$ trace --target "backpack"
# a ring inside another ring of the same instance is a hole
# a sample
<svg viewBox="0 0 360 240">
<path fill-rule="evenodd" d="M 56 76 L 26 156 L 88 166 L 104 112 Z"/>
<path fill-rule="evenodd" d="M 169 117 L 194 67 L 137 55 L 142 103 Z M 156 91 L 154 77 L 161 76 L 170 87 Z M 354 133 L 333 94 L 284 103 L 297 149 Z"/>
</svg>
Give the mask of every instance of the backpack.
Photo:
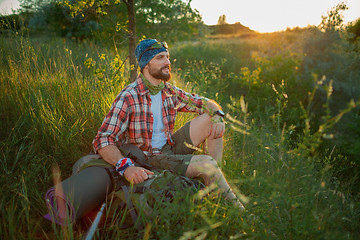
<svg viewBox="0 0 360 240">
<path fill-rule="evenodd" d="M 144 224 L 146 220 L 153 218 L 152 214 L 155 207 L 166 207 L 166 205 L 173 202 L 174 198 L 180 196 L 184 197 L 193 195 L 201 189 L 205 187 L 200 181 L 177 175 L 167 170 L 160 170 L 146 163 L 145 157 L 142 151 L 135 145 L 128 144 L 118 147 L 124 156 L 129 157 L 135 162 L 135 166 L 140 166 L 148 169 L 154 172 L 154 175 L 150 175 L 146 181 L 132 186 L 122 177 L 115 171 L 114 167 L 106 162 L 98 155 L 94 154 L 85 156 L 75 163 L 73 167 L 73 173 L 79 172 L 90 167 L 102 167 L 106 169 L 111 179 L 113 191 L 107 197 L 105 203 L 100 207 L 95 218 L 90 227 L 87 236 L 93 235 L 97 228 L 100 220 L 104 216 L 104 204 L 106 205 L 106 219 L 111 219 L 112 223 L 116 222 L 119 227 L 126 228 L 133 226 L 139 230 L 143 229 Z M 97 217 L 101 218 L 96 220 Z"/>
</svg>

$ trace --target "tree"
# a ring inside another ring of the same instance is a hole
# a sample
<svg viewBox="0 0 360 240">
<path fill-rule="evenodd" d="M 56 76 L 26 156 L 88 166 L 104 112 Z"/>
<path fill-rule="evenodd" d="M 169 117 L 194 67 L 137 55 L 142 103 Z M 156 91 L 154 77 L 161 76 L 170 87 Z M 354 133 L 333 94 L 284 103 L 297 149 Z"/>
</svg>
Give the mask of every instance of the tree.
<svg viewBox="0 0 360 240">
<path fill-rule="evenodd" d="M 324 29 L 326 31 L 333 31 L 337 30 L 341 28 L 344 20 L 344 16 L 343 16 L 342 12 L 348 9 L 347 5 L 343 2 L 341 3 L 340 3 L 329 11 L 328 10 L 328 15 L 324 16 L 323 14 L 322 19 L 322 21 L 320 25 L 320 28 Z"/>
<path fill-rule="evenodd" d="M 191 0 L 183 1 L 185 0 L 136 0 L 136 6 L 137 32 L 149 37 L 156 38 L 159 40 L 173 41 L 186 40 L 191 38 L 199 33 L 199 30 L 203 23 L 200 15 L 197 10 L 192 9 L 190 5 Z"/>
<path fill-rule="evenodd" d="M 187 2 L 180 0 L 119 0 L 107 1 L 103 0 L 106 4 L 101 4 L 101 12 L 103 13 L 99 21 L 103 23 L 102 25 L 109 23 L 113 25 L 113 30 L 109 29 L 113 34 L 117 29 L 116 28 L 120 26 L 120 30 L 124 33 L 128 39 L 129 53 L 129 57 L 131 69 L 130 77 L 131 81 L 135 80 L 137 71 L 137 62 L 135 57 L 136 39 L 136 34 L 137 32 L 141 33 L 140 38 L 144 36 L 149 36 L 153 38 L 172 40 L 184 40 L 189 38 L 198 33 L 198 26 L 202 24 L 202 20 L 198 11 L 192 9 L 190 5 L 191 0 L 187 0 Z M 87 4 L 79 7 L 75 6 L 79 5 L 77 1 L 73 6 L 74 9 L 81 9 L 91 4 Z M 122 12 L 124 10 L 123 5 L 126 5 L 126 13 Z M 118 17 L 113 18 L 113 14 L 117 14 Z M 84 0 L 93 2 L 92 0 Z"/>
<path fill-rule="evenodd" d="M 185 2 L 182 0 L 99 0 L 84 0 L 82 1 L 77 1 L 72 4 L 68 4 L 75 15 L 79 14 L 83 14 L 86 9 L 92 7 L 97 6 L 96 11 L 99 15 L 98 19 L 102 26 L 111 24 L 113 28 L 108 28 L 109 31 L 113 31 L 109 35 L 113 34 L 119 30 L 124 33 L 128 40 L 130 68 L 131 66 L 130 77 L 131 81 L 135 80 L 137 72 L 137 62 L 135 57 L 136 39 L 136 32 L 142 33 L 140 37 L 149 36 L 153 38 L 179 40 L 186 39 L 197 33 L 197 26 L 202 24 L 201 16 L 197 11 L 192 9 L 190 5 L 191 0 Z M 124 4 L 126 7 L 126 13 L 122 12 Z M 115 17 L 111 14 L 117 14 L 118 17 Z"/>
<path fill-rule="evenodd" d="M 147 37 L 156 38 L 160 40 L 166 39 L 166 41 L 183 40 L 188 39 L 198 33 L 199 26 L 203 24 L 199 13 L 191 8 L 190 4 L 191 0 L 183 1 L 185 0 L 84 0 L 80 1 L 74 0 L 21 0 L 24 2 L 23 6 L 35 12 L 34 16 L 35 20 L 33 26 L 40 26 L 42 22 L 44 26 L 61 26 L 62 31 L 66 32 L 66 36 L 80 40 L 94 36 L 99 40 L 122 37 L 126 37 L 128 41 L 130 68 L 131 66 L 130 77 L 131 81 L 135 80 L 137 72 L 137 62 L 135 56 L 135 51 L 137 40 L 137 32 L 141 33 L 139 38 Z M 64 37 L 64 32 L 59 34 Z M 61 16 L 59 19 L 53 16 Z M 49 7 L 46 11 L 44 6 Z"/>
<path fill-rule="evenodd" d="M 128 11 L 128 28 L 129 50 L 130 70 L 130 81 L 135 81 L 135 80 L 137 76 L 137 63 L 135 55 L 136 41 L 136 30 L 135 15 L 135 11 L 134 0 L 121 0 L 126 4 Z"/>
<path fill-rule="evenodd" d="M 220 16 L 219 17 L 217 24 L 218 25 L 223 25 L 228 24 L 227 20 L 226 19 L 226 15 L 224 14 Z"/>
<path fill-rule="evenodd" d="M 48 3 L 50 1 L 38 0 L 19 0 L 20 6 L 22 11 L 28 11 L 33 12 L 37 10 L 43 6 L 43 5 Z"/>
</svg>

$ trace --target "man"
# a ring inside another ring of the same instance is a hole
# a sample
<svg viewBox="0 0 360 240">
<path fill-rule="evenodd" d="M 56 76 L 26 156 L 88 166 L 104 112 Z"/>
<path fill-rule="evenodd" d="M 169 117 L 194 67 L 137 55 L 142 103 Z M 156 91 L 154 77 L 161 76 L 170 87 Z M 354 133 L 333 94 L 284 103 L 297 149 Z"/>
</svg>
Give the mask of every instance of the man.
<svg viewBox="0 0 360 240">
<path fill-rule="evenodd" d="M 154 173 L 142 167 L 136 167 L 131 159 L 124 157 L 116 145 L 127 143 L 135 144 L 145 153 L 148 163 L 156 167 L 169 170 L 191 178 L 200 177 L 207 186 L 215 182 L 219 189 L 226 194 L 226 198 L 243 208 L 242 204 L 237 200 L 235 195 L 230 188 L 217 164 L 222 159 L 222 147 L 225 125 L 222 119 L 224 115 L 219 105 L 215 102 L 197 95 L 187 93 L 180 89 L 167 83 L 171 78 L 170 56 L 168 50 L 167 44 L 153 39 L 147 39 L 142 41 L 137 45 L 135 53 L 141 72 L 136 81 L 124 88 L 116 98 L 102 124 L 93 142 L 95 151 L 107 162 L 115 166 L 117 172 L 130 182 L 137 184 L 146 180 Z M 173 133 L 176 114 L 178 112 L 196 112 L 200 115 L 187 123 L 175 133 Z M 188 146 L 198 146 L 207 139 L 209 155 L 192 155 L 194 149 Z"/>
</svg>

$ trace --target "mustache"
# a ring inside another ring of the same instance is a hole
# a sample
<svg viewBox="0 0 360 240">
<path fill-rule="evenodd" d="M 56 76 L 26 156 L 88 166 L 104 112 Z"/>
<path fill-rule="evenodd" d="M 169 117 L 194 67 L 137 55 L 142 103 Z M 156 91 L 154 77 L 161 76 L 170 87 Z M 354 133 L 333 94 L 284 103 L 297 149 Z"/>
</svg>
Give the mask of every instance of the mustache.
<svg viewBox="0 0 360 240">
<path fill-rule="evenodd" d="M 167 69 L 171 70 L 171 66 L 169 65 L 165 66 L 164 65 L 161 69 L 161 70 L 166 69 Z"/>
</svg>

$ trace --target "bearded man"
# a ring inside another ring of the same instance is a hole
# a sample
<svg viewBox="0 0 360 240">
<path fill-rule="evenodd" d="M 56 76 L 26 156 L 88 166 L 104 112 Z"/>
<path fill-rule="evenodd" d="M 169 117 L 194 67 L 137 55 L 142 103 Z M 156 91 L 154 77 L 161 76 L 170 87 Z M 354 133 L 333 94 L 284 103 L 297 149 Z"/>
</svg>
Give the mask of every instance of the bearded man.
<svg viewBox="0 0 360 240">
<path fill-rule="evenodd" d="M 141 72 L 136 80 L 121 91 L 113 103 L 109 112 L 105 118 L 93 142 L 94 149 L 107 162 L 113 165 L 118 173 L 134 184 L 140 183 L 148 179 L 153 172 L 145 168 L 135 166 L 132 159 L 124 157 L 118 147 L 122 144 L 133 144 L 139 147 L 145 154 L 147 163 L 160 169 L 166 169 L 177 174 L 192 178 L 201 178 L 206 186 L 215 183 L 219 190 L 225 193 L 226 198 L 233 201 L 237 206 L 243 207 L 230 188 L 218 165 L 222 158 L 223 140 L 225 125 L 223 120 L 224 114 L 219 104 L 213 101 L 195 94 L 188 93 L 168 83 L 171 78 L 171 69 L 170 56 L 167 44 L 153 39 L 145 39 L 137 45 L 135 53 Z M 200 114 L 174 133 L 174 128 L 177 112 L 194 112 Z M 192 155 L 194 148 L 207 140 L 208 155 Z"/>
</svg>

